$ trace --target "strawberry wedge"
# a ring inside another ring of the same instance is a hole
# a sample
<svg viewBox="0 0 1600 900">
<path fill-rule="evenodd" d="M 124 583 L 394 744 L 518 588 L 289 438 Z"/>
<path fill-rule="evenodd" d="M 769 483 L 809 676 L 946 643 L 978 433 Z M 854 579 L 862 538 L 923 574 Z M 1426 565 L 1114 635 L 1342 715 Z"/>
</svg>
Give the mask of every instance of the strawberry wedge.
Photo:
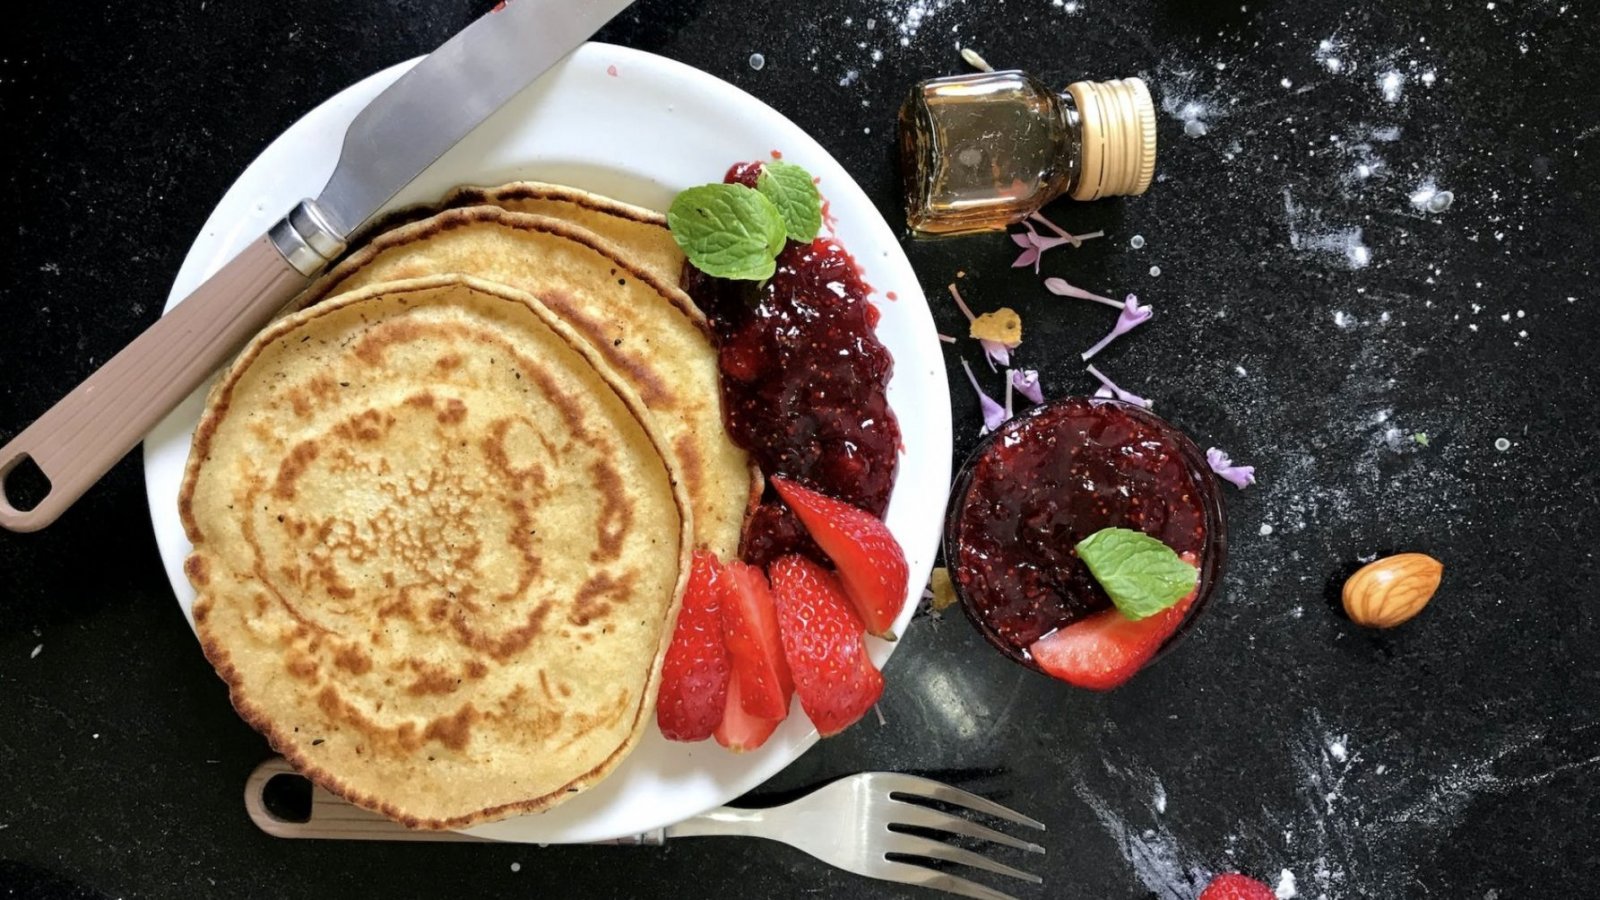
<svg viewBox="0 0 1600 900">
<path fill-rule="evenodd" d="M 768 719 L 750 715 L 741 699 L 740 680 L 735 676 L 728 685 L 725 709 L 714 733 L 717 743 L 733 752 L 747 752 L 758 748 L 764 744 L 781 722 L 777 719 Z"/>
<path fill-rule="evenodd" d="M 694 556 L 672 641 L 664 659 L 657 705 L 658 726 L 665 737 L 677 741 L 701 741 L 711 736 L 722 720 L 729 690 L 731 666 L 723 632 L 721 568 L 714 554 L 698 550 Z"/>
<path fill-rule="evenodd" d="M 722 610 L 724 634 L 743 711 L 759 719 L 781 720 L 787 716 L 793 692 L 793 681 L 784 656 L 777 619 L 767 579 L 760 569 L 735 561 L 724 567 L 722 582 Z"/>
<path fill-rule="evenodd" d="M 1077 686 L 1094 690 L 1110 690 L 1128 681 L 1152 658 L 1183 621 L 1198 594 L 1198 588 L 1170 607 L 1144 619 L 1131 620 L 1115 607 L 1101 611 L 1038 639 L 1028 649 L 1033 660 L 1049 675 Z M 1193 564 L 1192 553 L 1184 557 Z"/>
<path fill-rule="evenodd" d="M 878 700 L 883 690 L 883 677 L 866 652 L 862 623 L 844 595 L 837 578 L 815 563 L 793 554 L 776 560 L 769 566 L 773 596 L 785 654 L 803 710 L 824 737 L 835 734 L 859 720 Z"/>
<path fill-rule="evenodd" d="M 810 490 L 782 477 L 773 476 L 771 482 L 786 504 L 795 512 L 812 538 L 837 568 L 844 590 L 870 633 L 893 641 L 893 625 L 906 600 L 909 572 L 903 551 L 883 521 L 861 509 Z"/>
</svg>

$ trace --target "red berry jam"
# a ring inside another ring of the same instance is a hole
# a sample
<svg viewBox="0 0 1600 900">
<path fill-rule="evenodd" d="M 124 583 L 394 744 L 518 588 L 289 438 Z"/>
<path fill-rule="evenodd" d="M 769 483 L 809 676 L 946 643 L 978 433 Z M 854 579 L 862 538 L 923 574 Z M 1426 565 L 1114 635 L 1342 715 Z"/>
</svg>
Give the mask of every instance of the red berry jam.
<svg viewBox="0 0 1600 900">
<path fill-rule="evenodd" d="M 973 453 L 956 483 L 945 541 L 946 559 L 965 608 L 992 644 L 1019 661 L 1032 665 L 1027 648 L 1040 638 L 1113 605 L 1074 550 L 1077 542 L 1105 527 L 1140 529 L 1181 553 L 1193 553 L 1201 562 L 1199 593 L 1192 609 L 1198 611 L 1219 571 L 1225 544 L 1225 527 L 1216 484 L 1199 450 L 1187 437 L 1146 410 L 1116 401 L 1073 397 L 1047 403 L 1005 423 Z"/>
<path fill-rule="evenodd" d="M 791 241 L 778 256 L 776 274 L 765 283 L 716 279 L 686 265 L 686 289 L 711 321 L 718 345 L 725 423 L 734 442 L 749 452 L 765 476 L 781 475 L 882 516 L 887 507 L 897 467 L 900 432 L 885 396 L 893 359 L 874 333 L 879 315 L 855 260 L 835 240 L 820 238 L 806 245 Z M 827 558 L 810 540 L 804 528 L 770 488 L 746 526 L 740 555 L 757 566 L 790 552 L 801 552 L 824 564 Z M 754 186 L 760 164 L 744 162 L 731 168 L 725 180 Z"/>
</svg>

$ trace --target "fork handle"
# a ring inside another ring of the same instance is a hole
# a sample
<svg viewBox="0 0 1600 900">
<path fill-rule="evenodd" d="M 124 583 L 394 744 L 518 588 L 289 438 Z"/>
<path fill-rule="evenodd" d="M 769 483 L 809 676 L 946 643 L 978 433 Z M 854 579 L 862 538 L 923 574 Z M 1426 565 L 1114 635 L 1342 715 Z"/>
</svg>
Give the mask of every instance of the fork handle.
<svg viewBox="0 0 1600 900">
<path fill-rule="evenodd" d="M 268 807 L 264 798 L 267 783 L 279 776 L 303 777 L 280 757 L 274 757 L 259 765 L 247 779 L 244 799 L 247 812 L 255 826 L 271 836 L 288 839 L 317 839 L 431 842 L 501 842 L 496 839 L 455 831 L 423 831 L 409 829 L 383 816 L 355 806 L 313 783 L 309 816 L 304 822 L 278 817 Z M 666 838 L 666 828 L 606 841 L 592 842 L 595 846 L 660 846 Z"/>
</svg>

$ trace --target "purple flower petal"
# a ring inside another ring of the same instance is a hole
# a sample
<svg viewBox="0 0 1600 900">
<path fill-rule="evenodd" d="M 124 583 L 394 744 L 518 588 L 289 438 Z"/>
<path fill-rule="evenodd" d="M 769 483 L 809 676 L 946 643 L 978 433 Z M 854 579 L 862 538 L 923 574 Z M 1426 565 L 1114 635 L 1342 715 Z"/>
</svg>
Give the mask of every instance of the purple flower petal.
<svg viewBox="0 0 1600 900">
<path fill-rule="evenodd" d="M 1255 483 L 1254 466 L 1238 466 L 1234 465 L 1226 452 L 1214 447 L 1206 451 L 1207 462 L 1210 467 L 1218 476 L 1242 489 Z"/>
<path fill-rule="evenodd" d="M 1025 267 L 1031 265 L 1037 275 L 1043 252 L 1065 244 L 1070 244 L 1075 247 L 1081 246 L 1083 240 L 1103 236 L 1103 230 L 1084 235 L 1073 235 L 1036 212 L 1027 220 L 1020 223 L 1025 231 L 1011 234 L 1012 241 L 1024 249 L 1013 263 L 1012 267 Z M 1055 232 L 1055 237 L 1041 235 L 1034 229 L 1032 222 L 1039 222 Z"/>
<path fill-rule="evenodd" d="M 969 364 L 963 358 L 962 365 L 978 397 L 984 420 L 984 425 L 980 432 L 980 436 L 988 433 L 997 428 L 1006 421 L 1006 413 L 1002 406 L 982 391 Z"/>
<path fill-rule="evenodd" d="M 1123 389 L 1114 383 L 1094 366 L 1090 365 L 1086 370 L 1101 382 L 1102 386 L 1118 399 L 1125 402 L 1148 408 L 1153 406 L 1152 402 L 1148 400 Z"/>
<path fill-rule="evenodd" d="M 1103 399 L 1113 399 L 1115 396 L 1111 389 L 1103 385 L 1096 389 L 1096 390 L 1092 397 Z"/>
<path fill-rule="evenodd" d="M 1036 370 L 1022 369 L 1013 369 L 1010 375 L 1011 382 L 1019 392 L 1031 402 L 1037 404 L 1043 402 L 1042 387 Z"/>
<path fill-rule="evenodd" d="M 1003 342 L 987 339 L 978 339 L 990 363 L 992 371 L 997 363 L 1001 367 L 1010 367 L 1010 348 Z"/>
<path fill-rule="evenodd" d="M 1052 293 L 1062 296 L 1090 300 L 1111 306 L 1119 310 L 1124 309 L 1124 303 L 1086 291 L 1070 284 L 1060 277 L 1051 277 L 1044 280 L 1044 286 Z"/>
<path fill-rule="evenodd" d="M 952 283 L 948 285 L 948 290 L 959 310 L 965 315 L 969 322 L 973 321 L 976 317 L 964 300 L 955 284 Z"/>
<path fill-rule="evenodd" d="M 1112 330 L 1103 339 L 1080 355 L 1083 360 L 1088 361 L 1116 338 L 1151 318 L 1153 311 L 1151 307 L 1139 305 L 1137 296 L 1130 293 L 1125 299 L 1122 312 Z"/>
</svg>

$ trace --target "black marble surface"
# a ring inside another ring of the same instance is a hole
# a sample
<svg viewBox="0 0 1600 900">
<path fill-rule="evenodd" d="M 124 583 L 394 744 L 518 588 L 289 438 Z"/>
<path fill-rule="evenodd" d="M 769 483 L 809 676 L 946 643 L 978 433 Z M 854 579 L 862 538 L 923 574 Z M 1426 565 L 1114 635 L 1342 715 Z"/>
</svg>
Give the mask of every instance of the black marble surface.
<svg viewBox="0 0 1600 900">
<path fill-rule="evenodd" d="M 959 69 L 958 44 L 1054 81 L 1145 74 L 1162 106 L 1160 180 L 1144 198 L 1052 209 L 1063 226 L 1109 236 L 1046 256 L 1043 270 L 1109 295 L 1136 290 L 1158 315 L 1096 362 L 1197 438 L 1258 466 L 1260 484 L 1229 496 L 1233 554 L 1225 586 L 1187 641 L 1128 686 L 1104 696 L 1075 691 L 1001 660 L 957 614 L 919 620 L 889 667 L 883 717 L 820 745 L 758 793 L 773 798 L 861 769 L 926 772 L 1011 803 L 1049 823 L 1044 887 L 1015 886 L 1019 897 L 1191 899 L 1209 871 L 1243 870 L 1302 897 L 1507 898 L 1600 895 L 1598 618 L 1595 344 L 1600 316 L 1592 269 L 1600 114 L 1589 97 L 1600 30 L 1586 4 L 1548 0 L 1308 2 L 826 0 L 812 5 L 645 0 L 601 36 L 679 59 L 737 84 L 796 120 L 846 165 L 892 223 L 900 221 L 890 139 L 896 102 L 914 80 Z M 829 869 L 786 847 L 690 839 L 658 849 L 352 844 L 275 841 L 252 827 L 239 802 L 244 776 L 269 750 L 233 713 L 172 598 L 151 535 L 139 461 L 131 457 L 50 530 L 0 540 L 0 895 L 25 897 L 668 896 L 914 896 Z M 383 66 L 432 49 L 487 5 L 479 0 L 172 1 L 17 6 L 0 37 L 0 220 L 4 220 L 0 436 L 11 436 L 155 318 L 193 234 L 232 179 L 270 139 L 323 98 Z M 1050 394 L 1091 390 L 1074 357 L 1111 324 L 1107 310 L 1046 295 L 1000 237 L 906 245 L 944 331 L 961 329 L 943 289 L 956 275 L 979 310 L 1010 304 L 1025 315 L 1022 364 L 1040 366 Z M 1428 551 L 1446 562 L 1445 586 L 1419 620 L 1381 636 L 1354 628 L 1327 601 L 1341 571 L 1393 548 Z M 976 405 L 950 350 L 960 451 L 977 437 Z M 1427 190 L 1451 191 L 1449 209 L 1428 212 Z"/>
</svg>

